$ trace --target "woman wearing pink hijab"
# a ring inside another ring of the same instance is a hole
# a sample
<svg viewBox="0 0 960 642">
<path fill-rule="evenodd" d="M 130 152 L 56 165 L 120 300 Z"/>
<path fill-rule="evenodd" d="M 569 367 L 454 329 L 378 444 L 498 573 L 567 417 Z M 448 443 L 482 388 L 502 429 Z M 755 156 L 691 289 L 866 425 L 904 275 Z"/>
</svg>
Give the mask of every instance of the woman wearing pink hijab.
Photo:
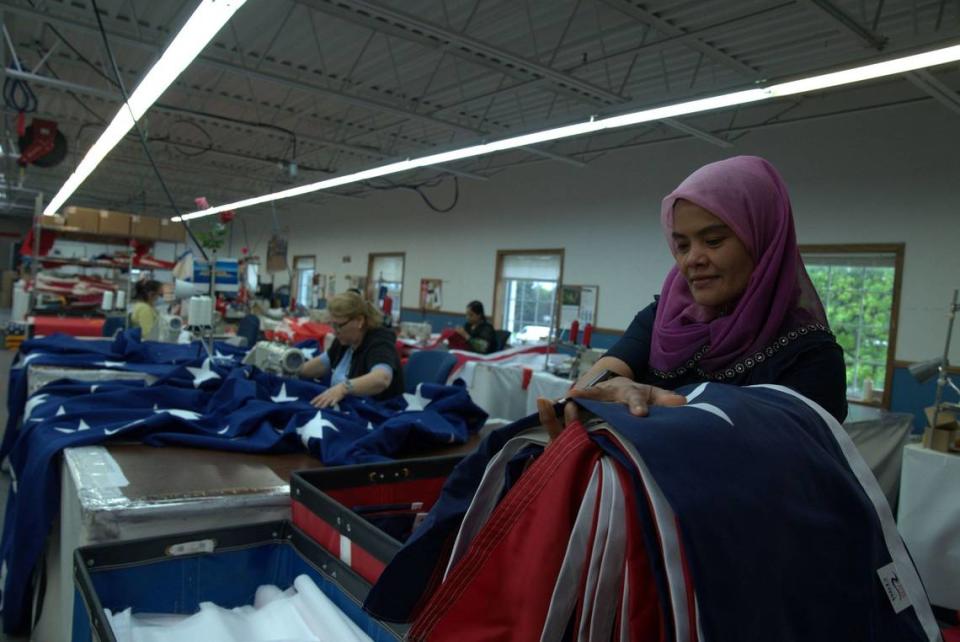
<svg viewBox="0 0 960 642">
<path fill-rule="evenodd" d="M 740 156 L 705 165 L 693 173 L 662 201 L 661 223 L 676 264 L 666 276 L 659 298 L 639 312 L 621 339 L 581 379 L 571 396 L 625 403 L 634 415 L 645 415 L 649 405 L 682 405 L 685 398 L 670 391 L 692 383 L 711 381 L 740 385 L 770 383 L 788 386 L 820 404 L 842 422 L 847 413 L 845 370 L 842 350 L 829 330 L 823 306 L 804 268 L 797 245 L 791 205 L 785 184 L 776 169 L 762 157 Z M 553 431 L 562 428 L 548 401 L 540 401 L 541 421 Z M 591 388 L 580 388 L 600 375 L 606 379 Z M 568 404 L 568 420 L 574 416 L 576 406 Z"/>
</svg>

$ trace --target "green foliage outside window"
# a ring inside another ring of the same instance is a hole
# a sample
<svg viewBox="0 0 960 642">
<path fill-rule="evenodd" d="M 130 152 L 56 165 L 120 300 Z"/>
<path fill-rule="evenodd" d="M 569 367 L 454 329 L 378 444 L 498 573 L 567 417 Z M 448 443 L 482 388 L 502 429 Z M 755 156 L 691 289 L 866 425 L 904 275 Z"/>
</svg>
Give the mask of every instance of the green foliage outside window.
<svg viewBox="0 0 960 642">
<path fill-rule="evenodd" d="M 825 306 L 829 324 L 845 354 L 848 397 L 862 399 L 865 381 L 870 380 L 875 391 L 882 390 L 885 382 L 894 286 L 894 267 L 816 264 L 807 263 L 807 270 Z"/>
</svg>

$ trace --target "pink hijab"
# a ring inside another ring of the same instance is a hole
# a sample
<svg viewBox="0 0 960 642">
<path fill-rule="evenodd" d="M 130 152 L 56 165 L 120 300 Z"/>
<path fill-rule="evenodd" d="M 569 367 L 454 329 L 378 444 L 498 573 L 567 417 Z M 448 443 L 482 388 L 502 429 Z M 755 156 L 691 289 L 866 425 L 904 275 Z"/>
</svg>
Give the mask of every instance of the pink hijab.
<svg viewBox="0 0 960 642">
<path fill-rule="evenodd" d="M 672 247 L 673 209 L 677 199 L 685 199 L 709 211 L 730 227 L 750 252 L 755 266 L 746 289 L 731 313 L 720 317 L 695 303 L 686 280 L 674 265 L 665 279 L 658 304 L 651 347 L 650 365 L 657 370 L 669 372 L 685 365 L 699 353 L 698 367 L 709 374 L 728 367 L 741 359 L 754 356 L 787 332 L 812 325 L 828 326 L 824 309 L 801 260 L 797 246 L 791 205 L 786 186 L 776 169 L 764 159 L 751 156 L 738 156 L 703 166 L 688 177 L 662 201 L 661 224 Z"/>
</svg>

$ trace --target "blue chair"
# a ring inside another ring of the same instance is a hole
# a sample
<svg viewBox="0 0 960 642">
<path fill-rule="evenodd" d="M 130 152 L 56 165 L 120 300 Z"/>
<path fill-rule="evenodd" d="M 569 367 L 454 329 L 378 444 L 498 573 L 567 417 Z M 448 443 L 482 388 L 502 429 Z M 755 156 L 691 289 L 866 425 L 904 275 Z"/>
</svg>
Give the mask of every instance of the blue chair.
<svg viewBox="0 0 960 642">
<path fill-rule="evenodd" d="M 123 331 L 125 324 L 125 316 L 110 316 L 106 318 L 102 328 L 102 337 L 114 337 L 119 332 Z"/>
<path fill-rule="evenodd" d="M 237 337 L 243 337 L 246 341 L 246 347 L 251 348 L 255 345 L 259 337 L 260 325 L 260 319 L 256 315 L 248 314 L 239 321 L 237 328 Z"/>
<path fill-rule="evenodd" d="M 405 391 L 409 393 L 415 393 L 418 383 L 430 383 L 445 384 L 447 379 L 457 360 L 455 356 L 446 351 L 432 350 L 422 350 L 412 353 L 404 367 L 404 375 Z"/>
</svg>

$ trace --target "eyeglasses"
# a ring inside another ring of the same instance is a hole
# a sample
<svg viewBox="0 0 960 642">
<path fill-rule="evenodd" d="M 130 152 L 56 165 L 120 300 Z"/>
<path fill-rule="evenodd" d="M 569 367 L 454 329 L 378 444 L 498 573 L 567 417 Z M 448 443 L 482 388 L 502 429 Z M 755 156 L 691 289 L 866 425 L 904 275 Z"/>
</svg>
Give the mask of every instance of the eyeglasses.
<svg viewBox="0 0 960 642">
<path fill-rule="evenodd" d="M 330 323 L 334 330 L 338 332 L 342 330 L 345 326 L 355 319 L 355 317 L 342 322 L 338 322 L 331 320 Z"/>
</svg>

